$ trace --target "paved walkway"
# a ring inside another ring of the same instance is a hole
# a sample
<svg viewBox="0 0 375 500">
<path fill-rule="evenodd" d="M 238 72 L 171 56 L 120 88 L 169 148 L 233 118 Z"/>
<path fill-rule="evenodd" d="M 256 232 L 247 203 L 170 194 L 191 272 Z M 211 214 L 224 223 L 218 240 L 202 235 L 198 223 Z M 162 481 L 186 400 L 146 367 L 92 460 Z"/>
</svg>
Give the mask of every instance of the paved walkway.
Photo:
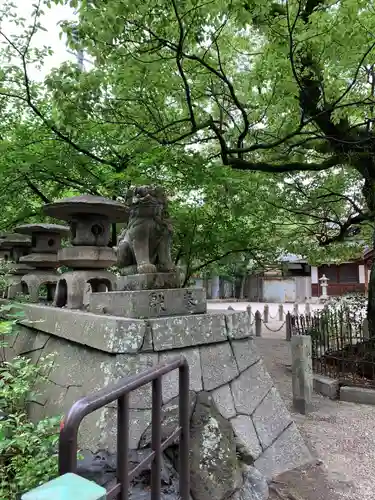
<svg viewBox="0 0 375 500">
<path fill-rule="evenodd" d="M 375 435 L 374 431 L 375 419 L 375 407 L 330 400 L 315 393 L 313 399 L 313 410 L 306 416 L 295 414 L 291 407 L 292 398 L 289 343 L 280 338 L 267 338 L 264 332 L 264 338 L 256 338 L 257 345 L 280 393 L 292 413 L 295 420 L 313 453 L 323 463 L 281 475 L 279 479 L 283 484 L 276 485 L 279 490 L 292 495 L 283 498 L 302 500 L 375 500 Z M 272 498 L 276 499 L 281 497 L 273 493 Z"/>
</svg>

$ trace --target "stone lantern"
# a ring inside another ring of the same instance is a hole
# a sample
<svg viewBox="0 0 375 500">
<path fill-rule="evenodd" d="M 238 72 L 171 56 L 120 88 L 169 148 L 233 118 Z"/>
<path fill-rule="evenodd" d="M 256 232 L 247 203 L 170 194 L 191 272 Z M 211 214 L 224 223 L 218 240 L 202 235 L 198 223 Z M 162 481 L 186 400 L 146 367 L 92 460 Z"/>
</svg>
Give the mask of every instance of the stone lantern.
<svg viewBox="0 0 375 500">
<path fill-rule="evenodd" d="M 0 235 L 0 258 L 2 261 L 11 263 L 9 268 L 7 280 L 7 288 L 4 294 L 4 298 L 13 299 L 16 295 L 24 292 L 21 281 L 24 274 L 32 270 L 33 268 L 25 264 L 20 262 L 20 258 L 30 252 L 31 248 L 31 242 L 30 238 L 16 233 L 4 233 Z"/>
<path fill-rule="evenodd" d="M 70 233 L 69 227 L 55 224 L 24 224 L 14 229 L 19 233 L 31 236 L 31 253 L 20 258 L 20 263 L 26 264 L 35 268 L 35 270 L 29 272 L 22 277 L 22 281 L 23 289 L 28 291 L 31 302 L 39 302 L 40 288 L 46 285 L 47 293 L 46 302 L 52 302 L 54 298 L 55 289 L 60 275 L 56 271 L 59 266 L 58 256 L 58 252 L 61 246 L 61 239 Z"/>
<path fill-rule="evenodd" d="M 326 301 L 328 298 L 327 287 L 328 289 L 328 283 L 329 279 L 323 274 L 321 278 L 319 280 L 321 288 L 321 293 L 320 300 L 322 301 Z"/>
<path fill-rule="evenodd" d="M 117 277 L 106 269 L 118 262 L 114 249 L 108 246 L 111 235 L 111 222 L 125 222 L 127 218 L 127 210 L 123 204 L 103 197 L 85 195 L 64 199 L 45 205 L 44 210 L 46 214 L 52 217 L 68 221 L 71 229 L 71 242 L 72 246 L 63 248 L 59 252 L 58 257 L 60 264 L 72 269 L 61 275 L 57 285 L 55 303 L 56 307 L 66 307 L 70 309 L 81 309 L 84 305 L 84 297 L 87 284 L 91 286 L 92 292 L 105 291 L 112 291 L 116 289 Z"/>
</svg>

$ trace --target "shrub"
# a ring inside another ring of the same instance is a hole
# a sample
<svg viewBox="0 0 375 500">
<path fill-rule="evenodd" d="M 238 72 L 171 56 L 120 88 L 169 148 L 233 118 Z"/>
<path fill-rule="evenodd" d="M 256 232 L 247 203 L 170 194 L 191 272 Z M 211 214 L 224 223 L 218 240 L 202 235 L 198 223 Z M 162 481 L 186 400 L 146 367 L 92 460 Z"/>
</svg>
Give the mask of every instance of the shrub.
<svg viewBox="0 0 375 500">
<path fill-rule="evenodd" d="M 17 357 L 10 361 L 6 361 L 3 357 L 0 361 L 0 500 L 18 500 L 22 494 L 57 476 L 57 468 L 58 462 L 56 451 L 61 417 L 47 418 L 32 424 L 27 415 L 27 405 L 30 400 L 34 400 L 39 395 L 35 390 L 36 386 L 47 381 L 49 371 L 53 363 L 53 357 L 49 356 L 39 360 L 37 365 L 27 358 L 23 357 Z M 16 320 L 0 320 L 0 333 L 3 337 L 0 347 L 6 349 L 6 337 L 15 327 Z"/>
<path fill-rule="evenodd" d="M 336 314 L 340 314 L 344 315 L 346 319 L 356 326 L 362 325 L 363 321 L 367 315 L 367 299 L 365 295 L 360 293 L 351 293 L 338 297 L 332 297 L 325 305 L 324 309 L 330 313 Z"/>
</svg>

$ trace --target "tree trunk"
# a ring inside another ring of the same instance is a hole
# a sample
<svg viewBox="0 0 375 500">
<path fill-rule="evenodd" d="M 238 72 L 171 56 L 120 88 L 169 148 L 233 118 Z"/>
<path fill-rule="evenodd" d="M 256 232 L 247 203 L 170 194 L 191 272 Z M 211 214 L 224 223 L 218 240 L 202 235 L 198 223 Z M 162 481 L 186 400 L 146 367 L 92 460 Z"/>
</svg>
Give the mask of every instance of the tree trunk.
<svg viewBox="0 0 375 500">
<path fill-rule="evenodd" d="M 368 297 L 367 314 L 369 333 L 370 337 L 375 337 L 375 257 L 373 257 L 371 268 L 370 277 L 368 285 Z M 375 253 L 375 231 L 374 236 L 373 247 Z"/>
<path fill-rule="evenodd" d="M 242 276 L 241 275 L 240 290 L 239 296 L 240 300 L 243 300 L 244 298 L 244 293 L 245 285 L 247 276 L 246 274 Z"/>
</svg>

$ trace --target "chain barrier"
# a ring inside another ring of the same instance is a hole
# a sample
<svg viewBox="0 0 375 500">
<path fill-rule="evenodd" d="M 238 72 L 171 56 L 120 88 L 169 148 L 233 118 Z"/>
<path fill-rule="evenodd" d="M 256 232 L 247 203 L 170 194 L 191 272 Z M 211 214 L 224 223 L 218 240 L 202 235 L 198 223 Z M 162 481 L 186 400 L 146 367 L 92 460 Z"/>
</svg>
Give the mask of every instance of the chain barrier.
<svg viewBox="0 0 375 500">
<path fill-rule="evenodd" d="M 279 313 L 278 313 L 274 316 L 273 317 L 270 313 L 269 315 L 269 319 L 274 319 L 275 321 L 275 319 L 279 320 L 276 318 L 279 318 Z"/>
<path fill-rule="evenodd" d="M 279 332 L 286 324 L 286 321 L 283 322 L 281 326 L 277 329 L 275 330 L 268 327 L 267 324 L 262 321 L 263 324 L 266 328 L 268 330 L 275 333 Z"/>
</svg>

